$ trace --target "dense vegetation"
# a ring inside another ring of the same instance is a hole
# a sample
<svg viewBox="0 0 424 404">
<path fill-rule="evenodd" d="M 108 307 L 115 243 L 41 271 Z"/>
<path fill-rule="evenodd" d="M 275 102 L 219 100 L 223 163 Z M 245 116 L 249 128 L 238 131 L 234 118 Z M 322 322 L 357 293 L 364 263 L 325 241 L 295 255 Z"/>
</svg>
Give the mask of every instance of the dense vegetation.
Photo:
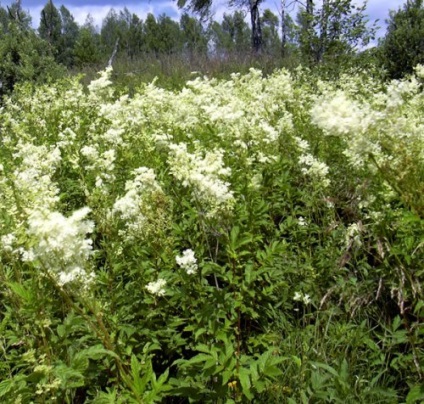
<svg viewBox="0 0 424 404">
<path fill-rule="evenodd" d="M 414 403 L 424 400 L 424 298 L 422 289 L 424 253 L 424 66 L 389 63 L 388 55 L 404 55 L 398 39 L 404 36 L 418 45 L 407 49 L 411 62 L 421 62 L 420 36 L 409 36 L 422 9 L 421 1 L 410 2 L 390 16 L 393 22 L 379 48 L 359 54 L 355 49 L 368 41 L 374 32 L 365 26 L 364 8 L 351 8 L 348 0 L 315 10 L 308 0 L 296 23 L 286 16 L 285 37 L 277 34 L 278 18 L 267 10 L 256 21 L 257 36 L 237 11 L 207 26 L 185 13 L 179 24 L 165 16 L 140 21 L 126 12 L 110 12 L 99 34 L 89 22 L 80 28 L 63 5 L 58 11 L 50 1 L 43 10 L 38 34 L 30 28 L 30 21 L 18 4 L 1 12 L 0 73 L 2 93 L 0 125 L 0 403 L 149 403 L 153 402 L 376 403 Z M 210 0 L 179 1 L 180 5 L 207 15 Z M 94 80 L 65 71 L 101 70 Z M 115 48 L 118 53 L 112 67 L 104 68 Z"/>
</svg>

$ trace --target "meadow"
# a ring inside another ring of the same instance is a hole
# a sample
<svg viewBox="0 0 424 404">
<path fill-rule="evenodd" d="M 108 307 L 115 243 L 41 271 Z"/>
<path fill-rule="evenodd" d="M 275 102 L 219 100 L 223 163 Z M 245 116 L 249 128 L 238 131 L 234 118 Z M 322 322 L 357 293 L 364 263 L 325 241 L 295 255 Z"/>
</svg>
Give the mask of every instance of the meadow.
<svg viewBox="0 0 424 404">
<path fill-rule="evenodd" d="M 112 83 L 113 71 L 107 68 L 85 87 L 78 76 L 36 87 L 21 83 L 3 103 L 0 114 L 0 403 L 242 403 L 414 403 L 424 399 L 424 303 L 422 285 L 424 274 L 424 66 L 417 65 L 414 76 L 386 83 L 367 71 L 353 70 L 334 80 L 324 80 L 307 69 L 279 70 L 267 75 L 256 69 L 224 79 L 208 78 L 196 72 L 180 89 L 165 89 L 153 81 L 128 90 Z"/>
</svg>

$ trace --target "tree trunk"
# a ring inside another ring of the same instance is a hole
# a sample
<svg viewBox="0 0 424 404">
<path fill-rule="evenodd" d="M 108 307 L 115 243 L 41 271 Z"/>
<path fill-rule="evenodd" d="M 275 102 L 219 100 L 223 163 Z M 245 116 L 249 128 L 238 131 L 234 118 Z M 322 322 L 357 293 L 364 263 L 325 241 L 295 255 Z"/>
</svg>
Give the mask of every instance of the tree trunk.
<svg viewBox="0 0 424 404">
<path fill-rule="evenodd" d="M 282 58 L 285 58 L 287 53 L 286 44 L 287 46 L 287 30 L 285 14 L 285 0 L 281 0 L 281 23 L 282 41 L 281 52 Z"/>
<path fill-rule="evenodd" d="M 313 65 L 315 59 L 314 55 L 313 38 L 313 27 L 312 27 L 314 15 L 313 16 L 314 10 L 313 12 L 314 5 L 313 0 L 307 0 L 306 5 L 306 25 L 307 49 L 307 58 L 309 65 Z"/>
<path fill-rule="evenodd" d="M 316 50 L 315 60 L 317 64 L 321 62 L 322 60 L 326 50 L 328 29 L 328 9 L 329 7 L 328 0 L 323 0 L 322 11 L 321 15 L 320 34 L 319 43 L 317 51 Z"/>
<path fill-rule="evenodd" d="M 255 53 L 260 53 L 262 46 L 262 31 L 261 26 L 259 9 L 258 4 L 259 6 L 259 0 L 250 0 L 250 9 L 252 29 L 252 48 Z"/>
</svg>

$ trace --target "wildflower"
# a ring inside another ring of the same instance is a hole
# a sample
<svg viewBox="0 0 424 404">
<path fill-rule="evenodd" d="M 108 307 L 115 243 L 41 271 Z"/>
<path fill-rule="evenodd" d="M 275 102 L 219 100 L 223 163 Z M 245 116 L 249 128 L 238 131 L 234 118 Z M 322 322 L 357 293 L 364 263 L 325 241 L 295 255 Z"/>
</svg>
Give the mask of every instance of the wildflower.
<svg viewBox="0 0 424 404">
<path fill-rule="evenodd" d="M 422 79 L 424 79 L 424 65 L 419 64 L 414 68 L 416 76 Z"/>
<path fill-rule="evenodd" d="M 304 166 L 301 170 L 303 174 L 308 175 L 313 178 L 317 180 L 323 187 L 328 187 L 331 181 L 326 177 L 329 171 L 329 167 L 325 163 L 321 162 L 309 153 L 301 155 L 299 159 L 299 163 Z"/>
<path fill-rule="evenodd" d="M 361 236 L 362 229 L 362 225 L 359 221 L 358 223 L 354 223 L 349 226 L 346 230 L 346 234 L 345 239 L 346 243 L 346 247 L 349 248 L 353 245 L 359 247 L 362 245 Z"/>
<path fill-rule="evenodd" d="M 306 220 L 303 218 L 305 217 L 299 216 L 298 220 L 297 218 L 298 222 L 298 225 L 302 227 L 306 226 L 307 224 Z"/>
<path fill-rule="evenodd" d="M 1 236 L 0 242 L 1 242 L 3 250 L 6 252 L 12 252 L 13 250 L 13 243 L 15 242 L 16 238 L 16 237 L 13 233 L 9 233 L 11 234 L 8 234 Z"/>
<path fill-rule="evenodd" d="M 197 260 L 194 255 L 194 251 L 190 250 L 192 249 L 188 249 L 184 251 L 182 256 L 177 256 L 176 259 L 177 264 L 186 271 L 187 274 L 190 275 L 195 274 L 197 271 L 198 266 L 197 265 Z"/>
<path fill-rule="evenodd" d="M 34 260 L 40 260 L 44 265 L 57 280 L 58 284 L 62 286 L 67 283 L 77 280 L 82 282 L 87 286 L 93 280 L 94 274 L 89 274 L 83 269 L 85 264 L 92 252 L 92 240 L 86 238 L 86 234 L 94 231 L 94 224 L 92 221 L 84 220 L 90 211 L 89 207 L 85 207 L 73 213 L 70 217 L 66 218 L 60 212 L 40 211 L 33 211 L 30 215 L 28 221 L 29 227 L 27 232 L 35 241 L 35 245 L 32 247 L 30 257 Z"/>
<path fill-rule="evenodd" d="M 165 290 L 166 280 L 161 278 L 160 277 L 157 281 L 149 282 L 145 287 L 148 291 L 150 293 L 153 295 L 160 296 L 164 296 L 166 292 Z"/>
<path fill-rule="evenodd" d="M 308 294 L 304 294 L 296 291 L 293 298 L 294 301 L 301 301 L 306 305 L 310 303 L 311 303 L 311 299 L 309 295 Z"/>
<path fill-rule="evenodd" d="M 229 183 L 223 181 L 220 177 L 228 176 L 231 172 L 230 168 L 224 167 L 223 160 L 223 153 L 220 149 L 213 152 L 206 152 L 204 156 L 201 152 L 188 153 L 186 144 L 170 144 L 171 154 L 169 161 L 171 168 L 171 172 L 175 178 L 181 181 L 183 186 L 193 188 L 193 197 L 204 204 L 209 210 L 207 214 L 210 217 L 216 216 L 225 211 L 231 210 L 234 203 L 234 199 L 233 192 L 229 190 Z"/>
<path fill-rule="evenodd" d="M 88 86 L 88 88 L 90 92 L 90 94 L 95 95 L 100 95 L 104 93 L 105 91 L 112 83 L 110 79 L 112 72 L 112 67 L 108 67 L 103 71 L 99 72 L 100 76 L 97 80 L 93 80 Z"/>
</svg>

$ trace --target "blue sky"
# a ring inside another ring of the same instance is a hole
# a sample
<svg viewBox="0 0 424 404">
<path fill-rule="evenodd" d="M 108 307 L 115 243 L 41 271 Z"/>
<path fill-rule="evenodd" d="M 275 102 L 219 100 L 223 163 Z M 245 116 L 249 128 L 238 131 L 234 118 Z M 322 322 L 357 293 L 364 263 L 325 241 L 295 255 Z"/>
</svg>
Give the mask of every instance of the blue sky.
<svg viewBox="0 0 424 404">
<path fill-rule="evenodd" d="M 173 0 L 128 0 L 124 1 L 112 0 L 53 0 L 57 8 L 63 3 L 70 10 L 78 23 L 83 24 L 86 18 L 87 14 L 91 14 L 96 24 L 100 27 L 102 20 L 112 7 L 117 10 L 127 7 L 130 11 L 135 13 L 143 19 L 150 13 L 157 15 L 164 13 L 178 20 L 181 13 Z M 379 25 L 382 27 L 378 35 L 384 35 L 384 20 L 388 18 L 389 9 L 399 9 L 407 0 L 368 0 L 367 13 L 371 20 L 380 19 Z M 40 12 L 47 0 L 21 0 L 22 7 L 32 15 L 33 25 L 37 28 L 40 16 Z M 221 19 L 224 12 L 228 10 L 225 5 L 226 0 L 215 0 L 213 8 L 214 15 L 217 20 Z M 269 8 L 277 14 L 281 0 L 266 0 L 261 9 Z M 0 3 L 4 6 L 10 4 L 11 0 L 7 0 Z M 357 3 L 362 4 L 361 0 Z"/>
</svg>

